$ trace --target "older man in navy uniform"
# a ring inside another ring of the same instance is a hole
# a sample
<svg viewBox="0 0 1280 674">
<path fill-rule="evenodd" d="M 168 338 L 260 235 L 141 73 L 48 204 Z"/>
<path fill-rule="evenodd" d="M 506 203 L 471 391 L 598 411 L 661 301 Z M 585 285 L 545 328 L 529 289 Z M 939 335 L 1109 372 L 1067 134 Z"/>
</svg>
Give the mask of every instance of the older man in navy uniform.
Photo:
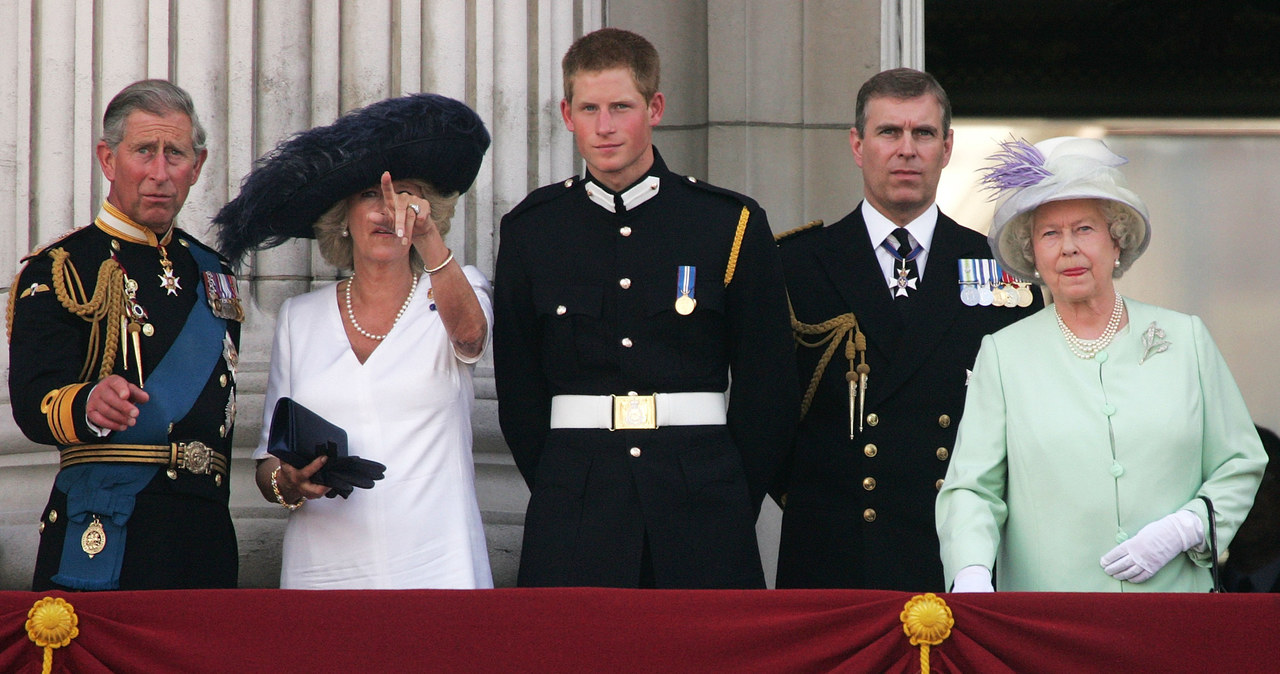
<svg viewBox="0 0 1280 674">
<path fill-rule="evenodd" d="M 603 29 L 577 40 L 564 59 L 565 93 L 561 114 L 589 168 L 586 176 L 536 190 L 503 219 L 495 283 L 495 365 L 501 427 L 531 492 L 519 576 L 520 585 L 694 588 L 752 588 L 765 586 L 753 523 L 795 421 L 794 359 L 781 269 L 764 212 L 751 199 L 670 172 L 650 141 L 663 112 L 656 51 L 643 37 L 616 29 Z M 725 394 L 732 374 L 733 386 L 726 411 Z"/>
<path fill-rule="evenodd" d="M 93 224 L 77 229 L 29 256 L 10 297 L 10 392 L 15 421 L 32 441 L 59 447 L 61 467 L 40 523 L 41 537 L 32 588 L 84 590 L 235 587 L 238 567 L 237 543 L 228 508 L 228 470 L 235 413 L 235 374 L 241 310 L 230 270 L 218 255 L 175 226 L 175 219 L 206 158 L 205 137 L 188 93 L 167 81 L 145 80 L 126 87 L 108 105 L 96 158 L 112 186 Z"/>
<path fill-rule="evenodd" d="M 779 237 L 796 326 L 803 414 L 794 448 L 784 465 L 776 494 L 785 494 L 777 583 L 779 587 L 887 589 L 909 591 L 944 591 L 933 504 L 945 473 L 964 403 L 968 368 L 972 367 L 983 336 L 1033 312 L 1039 292 L 998 275 L 984 237 L 939 212 L 934 202 L 939 177 L 951 154 L 950 106 L 944 91 L 929 74 L 900 68 L 875 75 L 860 89 L 850 143 L 863 175 L 865 200 L 841 221 L 823 228 L 819 222 Z"/>
</svg>

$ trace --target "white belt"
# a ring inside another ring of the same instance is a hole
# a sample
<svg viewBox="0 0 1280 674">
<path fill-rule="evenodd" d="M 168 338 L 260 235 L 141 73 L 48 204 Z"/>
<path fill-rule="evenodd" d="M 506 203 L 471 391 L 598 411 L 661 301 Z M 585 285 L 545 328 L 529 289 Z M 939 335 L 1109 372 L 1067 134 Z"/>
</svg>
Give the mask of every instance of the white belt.
<svg viewBox="0 0 1280 674">
<path fill-rule="evenodd" d="M 725 394 L 717 392 L 683 392 L 679 393 L 658 393 L 650 395 L 557 395 L 552 398 L 550 428 L 555 429 L 598 429 L 619 430 L 654 429 L 663 426 L 724 425 L 726 421 Z"/>
</svg>

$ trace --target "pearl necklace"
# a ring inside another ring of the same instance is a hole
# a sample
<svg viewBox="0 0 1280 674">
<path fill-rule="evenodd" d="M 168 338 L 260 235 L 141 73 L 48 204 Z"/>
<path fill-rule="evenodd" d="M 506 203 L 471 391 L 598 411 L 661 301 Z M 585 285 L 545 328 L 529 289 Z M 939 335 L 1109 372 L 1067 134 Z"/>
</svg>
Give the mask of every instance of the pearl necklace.
<svg viewBox="0 0 1280 674">
<path fill-rule="evenodd" d="M 391 327 L 386 334 L 378 335 L 373 334 L 365 330 L 357 321 L 352 307 L 351 290 L 355 278 L 354 273 L 348 281 L 345 292 L 345 305 L 347 316 L 358 333 L 372 340 L 381 341 L 385 339 L 394 328 L 407 309 L 415 293 L 418 282 L 418 276 L 413 274 L 411 288 L 407 297 L 396 314 Z"/>
<path fill-rule="evenodd" d="M 1063 320 L 1056 302 L 1054 306 L 1058 325 L 1071 351 L 1078 357 L 1082 359 L 1091 359 L 1110 344 L 1118 331 L 1124 311 L 1123 300 L 1117 290 L 1111 316 L 1103 332 L 1097 339 L 1089 340 L 1082 339 L 1075 335 Z"/>
</svg>

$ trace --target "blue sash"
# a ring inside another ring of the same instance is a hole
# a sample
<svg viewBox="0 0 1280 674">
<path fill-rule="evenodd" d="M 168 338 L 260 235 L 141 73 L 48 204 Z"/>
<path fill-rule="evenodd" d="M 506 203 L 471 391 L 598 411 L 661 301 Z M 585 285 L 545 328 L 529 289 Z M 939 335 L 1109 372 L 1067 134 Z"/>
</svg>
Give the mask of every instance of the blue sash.
<svg viewBox="0 0 1280 674">
<path fill-rule="evenodd" d="M 118 588 L 126 537 L 126 525 L 135 505 L 135 497 L 154 477 L 159 468 L 154 465 L 139 465 L 120 463 L 92 463 L 72 466 L 60 471 L 54 485 L 66 494 L 68 523 L 59 570 L 51 579 L 55 583 L 75 590 L 109 590 Z M 208 303 L 204 282 L 196 282 L 197 300 L 175 342 L 144 382 L 150 399 L 140 405 L 135 425 L 110 435 L 111 443 L 169 445 L 168 424 L 184 418 L 207 383 L 222 353 L 226 321 L 213 315 Z M 106 538 L 106 547 L 91 558 L 82 548 L 81 539 L 96 513 Z M 201 271 L 221 272 L 220 261 L 211 253 L 193 245 L 188 248 Z"/>
</svg>

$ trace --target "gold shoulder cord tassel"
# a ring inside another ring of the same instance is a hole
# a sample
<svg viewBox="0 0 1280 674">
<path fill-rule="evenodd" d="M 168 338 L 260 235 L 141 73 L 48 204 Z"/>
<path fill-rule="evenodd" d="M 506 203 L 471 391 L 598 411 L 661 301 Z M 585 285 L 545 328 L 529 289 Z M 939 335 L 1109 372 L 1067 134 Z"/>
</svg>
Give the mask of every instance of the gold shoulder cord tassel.
<svg viewBox="0 0 1280 674">
<path fill-rule="evenodd" d="M 63 248 L 52 249 L 49 254 L 53 260 L 52 277 L 56 298 L 64 308 L 92 324 L 89 346 L 80 379 L 87 382 L 91 376 L 93 363 L 101 353 L 101 360 L 96 379 L 107 377 L 113 370 L 122 336 L 121 326 L 114 317 L 127 316 L 125 309 L 124 269 L 112 259 L 104 260 L 98 271 L 98 276 L 93 297 L 83 302 L 76 300 L 86 296 L 76 268 L 69 260 L 69 254 Z M 101 335 L 101 328 L 105 321 L 106 335 Z M 67 286 L 74 286 L 75 297 Z"/>
<path fill-rule="evenodd" d="M 792 307 L 791 314 L 791 324 L 797 344 L 810 348 L 826 347 L 806 390 L 802 402 L 801 419 L 806 415 L 821 379 L 841 340 L 845 339 L 845 355 L 849 362 L 849 370 L 846 376 L 849 392 L 850 440 L 863 430 L 862 422 L 868 383 L 869 367 L 866 363 L 866 336 L 860 331 L 856 317 L 853 313 L 846 313 L 817 324 L 807 324 L 796 319 Z"/>
</svg>

